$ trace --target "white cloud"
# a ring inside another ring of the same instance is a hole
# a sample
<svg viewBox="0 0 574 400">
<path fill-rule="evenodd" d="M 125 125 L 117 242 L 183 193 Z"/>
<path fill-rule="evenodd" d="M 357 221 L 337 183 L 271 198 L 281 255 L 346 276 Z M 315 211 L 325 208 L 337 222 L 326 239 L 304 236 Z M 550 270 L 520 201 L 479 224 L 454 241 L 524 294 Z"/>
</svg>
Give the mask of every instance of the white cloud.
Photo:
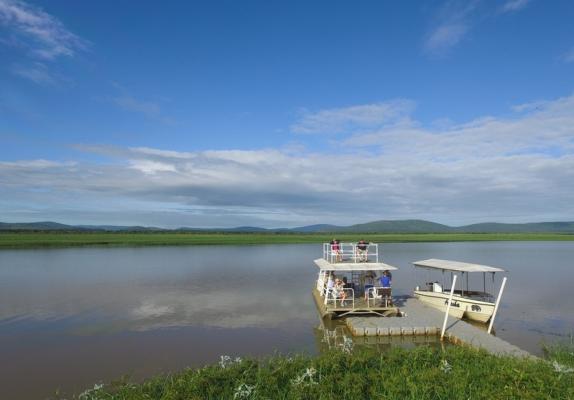
<svg viewBox="0 0 574 400">
<path fill-rule="evenodd" d="M 12 73 L 21 77 L 29 80 L 37 84 L 45 86 L 52 86 L 57 84 L 61 80 L 53 75 L 44 64 L 40 63 L 35 63 L 30 65 L 14 65 L 12 68 Z"/>
<path fill-rule="evenodd" d="M 176 122 L 170 117 L 165 115 L 162 110 L 160 103 L 152 101 L 139 99 L 134 96 L 124 87 L 116 82 L 112 82 L 112 86 L 120 93 L 116 96 L 106 99 L 117 107 L 123 110 L 144 115 L 147 118 L 155 120 L 168 125 L 172 125 Z"/>
<path fill-rule="evenodd" d="M 436 55 L 442 55 L 462 41 L 465 35 L 469 32 L 472 22 L 471 18 L 472 14 L 477 9 L 478 1 L 446 1 L 437 11 L 433 27 L 427 35 L 424 42 L 424 48 L 428 53 Z"/>
<path fill-rule="evenodd" d="M 514 12 L 522 9 L 531 1 L 529 0 L 508 0 L 501 8 L 501 12 Z"/>
<path fill-rule="evenodd" d="M 74 56 L 77 51 L 85 48 L 86 42 L 75 34 L 66 29 L 64 25 L 57 19 L 36 6 L 31 5 L 19 0 L 0 0 L 0 25 L 5 26 L 12 35 L 11 42 L 27 47 L 30 52 L 34 57 L 47 60 L 51 60 L 63 56 Z"/>
<path fill-rule="evenodd" d="M 138 100 L 133 97 L 126 95 L 115 97 L 112 100 L 114 104 L 125 110 L 140 113 L 152 118 L 158 117 L 161 113 L 160 107 L 157 103 L 145 101 Z"/>
<path fill-rule="evenodd" d="M 339 133 L 347 131 L 354 128 L 366 128 L 374 126 L 378 126 L 384 123 L 391 122 L 402 116 L 411 112 L 415 107 L 415 103 L 409 100 L 401 99 L 387 102 L 323 110 L 316 112 L 303 112 L 302 118 L 290 128 L 294 133 Z"/>
<path fill-rule="evenodd" d="M 490 6 L 478 0 L 446 0 L 436 11 L 431 28 L 425 37 L 423 46 L 425 51 L 429 54 L 436 56 L 446 55 L 453 48 L 460 44 L 471 31 L 473 27 L 477 25 L 482 21 L 501 16 L 500 15 L 519 11 L 528 5 L 531 0 L 507 0 L 498 10 L 493 12 L 488 10 Z"/>
<path fill-rule="evenodd" d="M 426 44 L 427 49 L 433 52 L 439 52 L 447 49 L 453 47 L 461 41 L 464 36 L 468 31 L 469 27 L 463 23 L 453 23 L 451 24 L 443 24 L 436 28 L 428 37 Z"/>
<path fill-rule="evenodd" d="M 369 132 L 353 128 L 342 134 L 337 146 L 324 153 L 303 151 L 295 152 L 280 149 L 204 151 L 184 152 L 150 148 L 122 148 L 106 146 L 82 146 L 83 150 L 109 157 L 109 161 L 101 164 L 74 164 L 28 161 L 0 163 L 1 201 L 4 218 L 38 220 L 38 213 L 26 215 L 21 209 L 40 210 L 45 219 L 57 219 L 63 222 L 132 223 L 165 226 L 235 226 L 239 225 L 292 226 L 319 223 L 347 224 L 378 219 L 422 218 L 446 223 L 459 224 L 492 220 L 515 222 L 574 219 L 574 95 L 550 101 L 538 101 L 535 106 L 517 106 L 520 111 L 511 118 L 487 116 L 456 125 L 426 126 L 406 115 L 390 124 L 385 118 L 368 119 Z M 363 106 L 347 107 L 361 111 Z"/>
</svg>

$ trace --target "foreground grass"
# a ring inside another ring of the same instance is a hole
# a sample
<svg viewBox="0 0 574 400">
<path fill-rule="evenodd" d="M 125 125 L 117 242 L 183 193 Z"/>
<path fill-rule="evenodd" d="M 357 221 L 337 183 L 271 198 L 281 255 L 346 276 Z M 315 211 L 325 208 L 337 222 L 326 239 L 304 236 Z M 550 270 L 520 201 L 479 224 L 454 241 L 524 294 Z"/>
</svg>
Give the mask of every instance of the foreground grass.
<svg viewBox="0 0 574 400">
<path fill-rule="evenodd" d="M 551 358 L 560 358 L 560 364 L 547 361 L 499 357 L 472 349 L 452 346 L 444 350 L 422 347 L 409 351 L 398 348 L 382 354 L 373 349 L 361 349 L 350 354 L 339 351 L 333 351 L 314 358 L 301 356 L 290 358 L 280 356 L 261 361 L 253 360 L 224 360 L 218 364 L 198 369 L 188 369 L 176 374 L 156 377 L 141 384 L 118 382 L 85 392 L 78 398 L 86 400 L 120 399 L 124 400 L 147 399 L 175 400 L 180 399 L 466 399 L 574 399 L 574 354 L 572 346 L 550 351 Z"/>
<path fill-rule="evenodd" d="M 334 234 L 266 233 L 206 233 L 184 232 L 127 232 L 123 233 L 109 232 L 0 232 L 0 248 L 36 248 L 90 246 L 136 246 L 189 245 L 221 245 L 291 244 L 302 243 L 319 243 L 331 241 Z M 363 238 L 368 241 L 380 243 L 401 242 L 444 242 L 467 241 L 569 241 L 574 240 L 574 235 L 568 234 L 521 233 L 517 234 L 472 233 L 436 234 L 335 234 L 341 241 L 355 242 Z"/>
</svg>

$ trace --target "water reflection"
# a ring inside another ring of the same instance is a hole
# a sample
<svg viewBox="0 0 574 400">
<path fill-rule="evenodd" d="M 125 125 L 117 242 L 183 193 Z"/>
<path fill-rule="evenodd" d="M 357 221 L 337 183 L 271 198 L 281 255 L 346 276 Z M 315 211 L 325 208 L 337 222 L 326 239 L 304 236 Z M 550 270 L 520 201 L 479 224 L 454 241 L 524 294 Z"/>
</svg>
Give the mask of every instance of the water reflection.
<svg viewBox="0 0 574 400">
<path fill-rule="evenodd" d="M 327 318 L 319 318 L 320 322 L 314 330 L 317 342 L 317 348 L 321 351 L 331 350 L 335 349 L 340 351 L 349 352 L 356 348 L 365 347 L 375 348 L 381 351 L 387 351 L 394 347 L 408 348 L 412 348 L 423 345 L 425 346 L 440 347 L 450 345 L 446 342 L 441 342 L 439 337 L 435 335 L 427 336 L 367 336 L 357 337 L 353 336 L 344 322 L 340 320 L 331 320 Z"/>
</svg>

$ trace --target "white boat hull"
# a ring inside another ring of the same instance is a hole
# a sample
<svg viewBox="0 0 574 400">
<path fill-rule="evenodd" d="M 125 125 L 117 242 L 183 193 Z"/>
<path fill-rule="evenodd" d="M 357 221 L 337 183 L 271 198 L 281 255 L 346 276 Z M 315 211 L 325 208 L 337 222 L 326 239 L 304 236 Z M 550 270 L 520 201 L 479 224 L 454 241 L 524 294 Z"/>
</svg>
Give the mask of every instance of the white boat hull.
<svg viewBox="0 0 574 400">
<path fill-rule="evenodd" d="M 473 299 L 454 294 L 452 303 L 449 311 L 449 315 L 459 318 L 464 318 L 484 323 L 488 322 L 492 315 L 494 310 L 494 303 L 487 302 Z M 435 292 L 419 290 L 415 290 L 414 293 L 415 297 L 427 304 L 444 312 L 446 309 L 450 293 L 444 292 Z"/>
</svg>

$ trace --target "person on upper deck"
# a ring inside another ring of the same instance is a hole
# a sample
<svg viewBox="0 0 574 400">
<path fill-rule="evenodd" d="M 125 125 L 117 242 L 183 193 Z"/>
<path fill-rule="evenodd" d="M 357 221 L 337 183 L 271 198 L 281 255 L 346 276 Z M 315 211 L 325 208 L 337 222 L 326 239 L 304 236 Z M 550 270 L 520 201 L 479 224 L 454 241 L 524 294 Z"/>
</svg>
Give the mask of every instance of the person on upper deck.
<svg viewBox="0 0 574 400">
<path fill-rule="evenodd" d="M 368 247 L 369 243 L 362 239 L 357 243 L 356 248 L 356 255 L 360 263 L 361 262 L 367 262 L 368 260 Z"/>
<path fill-rule="evenodd" d="M 332 255 L 333 253 L 335 256 L 336 261 L 338 262 L 342 261 L 342 256 L 341 251 L 340 242 L 338 239 L 334 238 L 330 243 Z"/>
</svg>

